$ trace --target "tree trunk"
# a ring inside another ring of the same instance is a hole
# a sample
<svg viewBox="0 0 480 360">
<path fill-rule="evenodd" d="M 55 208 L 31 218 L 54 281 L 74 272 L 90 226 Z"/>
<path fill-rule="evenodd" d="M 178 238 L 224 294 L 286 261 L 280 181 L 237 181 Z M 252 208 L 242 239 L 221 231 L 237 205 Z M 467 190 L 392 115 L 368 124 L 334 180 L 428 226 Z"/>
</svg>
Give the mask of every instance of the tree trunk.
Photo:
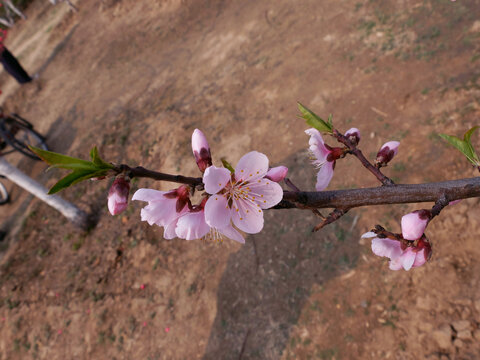
<svg viewBox="0 0 480 360">
<path fill-rule="evenodd" d="M 84 230 L 88 230 L 90 223 L 87 214 L 71 203 L 56 195 L 47 195 L 48 190 L 43 186 L 6 161 L 2 158 L 0 158 L 0 175 L 4 176 L 14 183 L 21 187 L 57 210 L 70 221 Z"/>
</svg>

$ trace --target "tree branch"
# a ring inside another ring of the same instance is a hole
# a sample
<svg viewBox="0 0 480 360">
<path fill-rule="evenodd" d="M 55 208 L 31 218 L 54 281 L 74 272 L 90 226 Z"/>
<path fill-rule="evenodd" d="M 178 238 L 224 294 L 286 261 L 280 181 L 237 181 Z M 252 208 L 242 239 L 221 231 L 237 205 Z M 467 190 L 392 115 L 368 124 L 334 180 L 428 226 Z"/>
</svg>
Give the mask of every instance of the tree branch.
<svg viewBox="0 0 480 360">
<path fill-rule="evenodd" d="M 140 166 L 135 167 L 131 168 L 127 165 L 123 164 L 118 166 L 113 170 L 118 174 L 123 172 L 131 178 L 137 177 L 144 178 L 150 178 L 156 180 L 172 182 L 190 185 L 194 187 L 203 186 L 203 182 L 201 177 L 197 178 L 191 177 L 187 177 L 180 175 L 172 175 L 154 171 L 146 169 Z"/>
<path fill-rule="evenodd" d="M 405 203 L 436 202 L 444 195 L 447 202 L 455 200 L 476 197 L 480 197 L 480 177 L 432 183 L 385 186 L 371 188 L 314 192 L 299 192 L 285 191 L 283 199 L 275 208 L 298 208 L 298 204 L 303 208 L 328 208 L 347 209 L 362 206 Z"/>
</svg>

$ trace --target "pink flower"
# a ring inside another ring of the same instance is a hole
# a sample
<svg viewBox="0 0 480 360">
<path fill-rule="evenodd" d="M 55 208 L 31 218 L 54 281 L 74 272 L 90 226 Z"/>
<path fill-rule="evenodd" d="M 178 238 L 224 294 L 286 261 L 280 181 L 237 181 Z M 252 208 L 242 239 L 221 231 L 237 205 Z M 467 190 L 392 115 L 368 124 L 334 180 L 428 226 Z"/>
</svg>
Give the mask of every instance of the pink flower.
<svg viewBox="0 0 480 360">
<path fill-rule="evenodd" d="M 277 166 L 279 167 L 272 168 L 269 170 L 265 176 L 265 178 L 269 179 L 278 183 L 279 182 L 283 180 L 286 176 L 288 171 L 288 168 L 284 166 Z"/>
<path fill-rule="evenodd" d="M 112 184 L 109 190 L 108 197 L 108 206 L 109 212 L 113 215 L 117 215 L 124 211 L 127 207 L 128 203 L 128 198 L 130 187 L 129 182 L 123 177 L 117 177 Z"/>
<path fill-rule="evenodd" d="M 176 235 L 175 229 L 179 218 L 188 211 L 189 194 L 189 190 L 188 186 L 183 185 L 177 189 L 166 192 L 149 189 L 140 189 L 135 192 L 131 200 L 137 200 L 149 202 L 141 211 L 141 221 L 147 221 L 151 225 L 155 224 L 164 227 L 164 239 L 173 239 Z"/>
<path fill-rule="evenodd" d="M 219 168 L 212 166 L 206 169 L 203 179 L 205 191 L 211 195 L 205 205 L 205 220 L 208 225 L 222 232 L 233 222 L 236 227 L 247 233 L 259 233 L 263 227 L 263 209 L 269 208 L 280 202 L 283 196 L 283 189 L 275 182 L 265 178 L 268 168 L 268 159 L 264 154 L 254 151 L 246 154 L 239 161 L 233 175 L 227 168 Z"/>
<path fill-rule="evenodd" d="M 395 239 L 377 237 L 376 232 L 368 232 L 362 235 L 362 238 L 373 238 L 371 247 L 373 252 L 378 256 L 387 257 L 390 259 L 389 268 L 392 270 L 399 270 L 403 268 L 408 271 L 410 268 L 422 266 L 431 257 L 431 246 L 425 236 L 423 236 L 415 242 Z"/>
<path fill-rule="evenodd" d="M 402 217 L 401 221 L 402 235 L 404 239 L 409 240 L 416 240 L 421 238 L 431 217 L 431 212 L 428 210 L 417 210 Z"/>
<path fill-rule="evenodd" d="M 198 166 L 203 173 L 208 167 L 212 165 L 212 160 L 209 145 L 203 132 L 198 129 L 195 129 L 192 135 L 192 148 L 195 159 Z"/>
<path fill-rule="evenodd" d="M 319 172 L 317 174 L 316 191 L 322 191 L 327 187 L 333 176 L 333 172 L 335 165 L 335 161 L 343 155 L 343 150 L 340 148 L 332 148 L 324 143 L 323 139 L 319 131 L 313 128 L 305 130 L 305 134 L 310 135 L 309 144 L 309 149 L 314 158 L 312 164 L 319 168 Z"/>
<path fill-rule="evenodd" d="M 375 163 L 384 166 L 393 159 L 393 158 L 398 152 L 398 148 L 400 144 L 398 141 L 391 141 L 384 144 L 379 151 L 376 158 Z"/>
<path fill-rule="evenodd" d="M 352 143 L 357 146 L 361 138 L 359 129 L 355 128 L 348 129 L 344 136 Z"/>
</svg>

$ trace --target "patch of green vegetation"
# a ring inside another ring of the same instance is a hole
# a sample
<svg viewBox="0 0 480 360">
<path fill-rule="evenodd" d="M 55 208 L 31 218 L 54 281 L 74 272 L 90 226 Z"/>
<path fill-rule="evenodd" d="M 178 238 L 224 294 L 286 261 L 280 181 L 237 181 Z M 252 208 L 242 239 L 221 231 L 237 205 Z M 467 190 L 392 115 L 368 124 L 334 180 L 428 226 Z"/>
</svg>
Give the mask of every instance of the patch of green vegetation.
<svg viewBox="0 0 480 360">
<path fill-rule="evenodd" d="M 375 27 L 376 26 L 376 22 L 371 20 L 369 21 L 365 21 L 365 20 L 361 22 L 358 29 L 364 31 L 366 36 L 370 35 Z"/>
</svg>

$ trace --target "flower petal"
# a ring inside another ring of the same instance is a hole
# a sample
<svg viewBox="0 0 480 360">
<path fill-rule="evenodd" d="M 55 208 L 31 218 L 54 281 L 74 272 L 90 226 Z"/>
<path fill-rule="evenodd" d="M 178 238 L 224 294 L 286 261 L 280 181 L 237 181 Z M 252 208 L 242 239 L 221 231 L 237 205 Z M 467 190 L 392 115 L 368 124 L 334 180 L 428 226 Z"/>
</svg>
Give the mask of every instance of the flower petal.
<svg viewBox="0 0 480 360">
<path fill-rule="evenodd" d="M 316 159 L 315 163 L 319 164 L 324 162 L 330 152 L 325 146 L 323 139 L 320 133 L 317 129 L 312 128 L 305 130 L 305 134 L 310 135 L 309 144 L 309 149 L 313 154 Z"/>
<path fill-rule="evenodd" d="M 288 168 L 284 166 L 280 166 L 269 169 L 265 177 L 273 181 L 278 182 L 279 182 L 285 178 L 288 172 Z"/>
<path fill-rule="evenodd" d="M 246 185 L 249 190 L 248 197 L 258 204 L 262 209 L 266 209 L 274 206 L 282 200 L 283 196 L 283 190 L 280 185 L 273 181 L 263 178 L 265 179 L 259 179 Z"/>
<path fill-rule="evenodd" d="M 402 250 L 400 241 L 390 239 L 386 239 L 374 238 L 371 245 L 373 253 L 378 256 L 387 257 L 393 260 L 401 256 L 403 251 Z"/>
<path fill-rule="evenodd" d="M 217 231 L 228 238 L 241 243 L 245 243 L 245 239 L 244 238 L 233 226 L 229 225 L 226 227 L 221 229 L 217 229 Z"/>
<path fill-rule="evenodd" d="M 363 238 L 373 238 L 377 236 L 377 234 L 371 231 L 366 233 L 365 233 L 360 237 Z"/>
<path fill-rule="evenodd" d="M 420 238 L 423 234 L 425 230 L 430 219 L 427 215 L 424 215 L 424 213 L 430 214 L 430 212 L 423 211 L 414 211 L 414 212 L 404 215 L 401 220 L 401 226 L 403 238 L 409 240 L 416 240 Z"/>
<path fill-rule="evenodd" d="M 229 182 L 231 178 L 231 174 L 229 170 L 225 168 L 221 168 L 214 166 L 209 166 L 205 171 L 203 179 L 203 182 L 205 186 L 205 191 L 210 194 L 215 194 L 225 187 L 228 182 Z"/>
<path fill-rule="evenodd" d="M 256 151 L 252 151 L 244 155 L 239 161 L 235 169 L 235 178 L 237 181 L 246 180 L 250 182 L 260 178 L 264 177 L 268 170 L 268 165 L 269 161 L 266 155 Z"/>
<path fill-rule="evenodd" d="M 151 202 L 141 210 L 141 220 L 146 221 L 151 225 L 156 224 L 159 226 L 164 226 L 170 223 L 179 215 L 176 211 L 176 205 L 177 199 L 171 199 L 163 198 L 163 201 Z"/>
<path fill-rule="evenodd" d="M 425 249 L 419 250 L 416 254 L 415 260 L 412 266 L 413 267 L 418 267 L 424 265 L 426 262 L 425 253 Z"/>
<path fill-rule="evenodd" d="M 260 206 L 248 200 L 239 199 L 233 201 L 233 205 L 231 211 L 231 215 L 233 222 L 237 228 L 247 233 L 251 234 L 260 232 L 262 230 L 264 222 L 263 216 L 263 212 L 260 207 Z"/>
<path fill-rule="evenodd" d="M 146 201 L 150 202 L 157 201 L 161 201 L 165 199 L 163 195 L 169 192 L 159 191 L 152 189 L 145 188 L 141 188 L 136 191 L 132 197 L 132 200 Z"/>
<path fill-rule="evenodd" d="M 413 248 L 407 248 L 399 259 L 401 261 L 403 268 L 407 271 L 411 269 L 415 261 L 416 255 L 416 253 L 411 249 Z"/>
<path fill-rule="evenodd" d="M 170 240 L 175 238 L 176 237 L 177 237 L 176 231 L 176 227 L 178 220 L 178 218 L 173 221 L 165 226 L 163 235 L 164 239 Z"/>
<path fill-rule="evenodd" d="M 333 176 L 333 166 L 334 162 L 325 162 L 320 168 L 318 173 L 317 174 L 317 178 L 316 189 L 317 191 L 321 191 L 325 189 L 327 187 Z"/>
<path fill-rule="evenodd" d="M 181 217 L 177 222 L 176 231 L 177 236 L 184 239 L 189 240 L 199 239 L 206 235 L 210 231 L 210 227 L 208 225 L 205 221 L 205 211 L 198 211 L 196 212 L 190 212 Z"/>
<path fill-rule="evenodd" d="M 208 225 L 212 227 L 219 228 L 223 228 L 230 224 L 231 216 L 231 210 L 228 206 L 226 197 L 220 194 L 216 194 L 211 196 L 207 201 L 205 205 L 205 220 Z M 210 166 L 207 170 L 211 168 Z"/>
</svg>

